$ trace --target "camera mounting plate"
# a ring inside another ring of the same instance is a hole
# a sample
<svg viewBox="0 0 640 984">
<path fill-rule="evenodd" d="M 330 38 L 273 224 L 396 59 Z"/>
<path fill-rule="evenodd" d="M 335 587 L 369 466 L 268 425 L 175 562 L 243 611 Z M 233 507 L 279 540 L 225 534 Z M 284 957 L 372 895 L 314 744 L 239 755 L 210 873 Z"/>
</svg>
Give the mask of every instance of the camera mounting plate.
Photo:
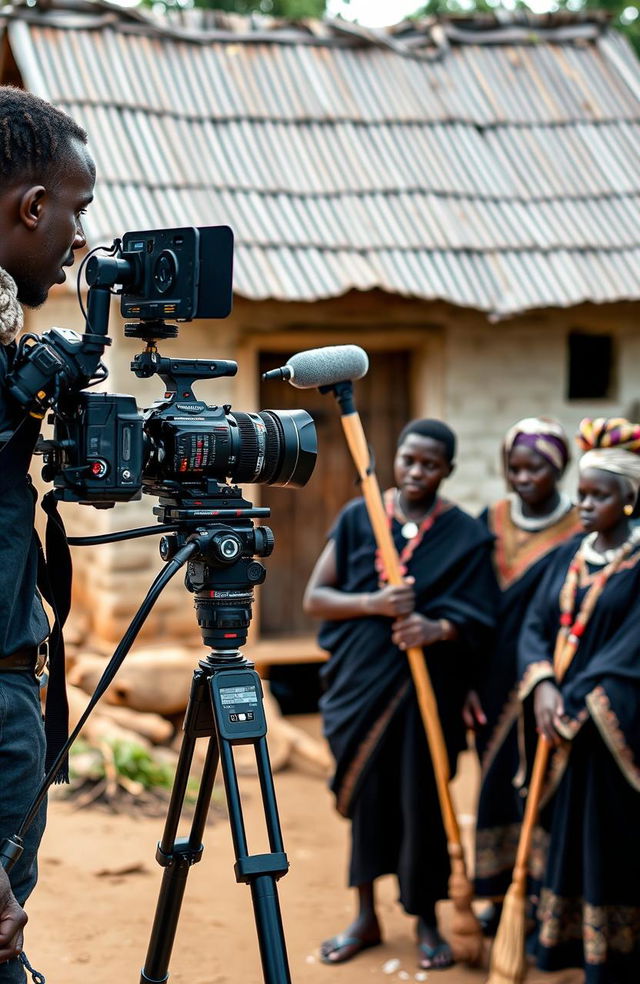
<svg viewBox="0 0 640 984">
<path fill-rule="evenodd" d="M 139 338 L 147 342 L 155 341 L 159 339 L 166 339 L 178 337 L 178 326 L 174 324 L 170 324 L 161 319 L 154 319 L 152 320 L 143 320 L 138 322 L 125 324 L 124 329 L 124 333 L 125 337 L 132 337 Z"/>
</svg>

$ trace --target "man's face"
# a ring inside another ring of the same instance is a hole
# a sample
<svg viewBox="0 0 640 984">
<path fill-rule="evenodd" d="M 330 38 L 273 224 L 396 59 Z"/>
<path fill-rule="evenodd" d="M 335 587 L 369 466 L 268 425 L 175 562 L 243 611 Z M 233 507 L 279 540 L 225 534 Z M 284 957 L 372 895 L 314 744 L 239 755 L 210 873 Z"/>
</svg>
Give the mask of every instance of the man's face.
<svg viewBox="0 0 640 984">
<path fill-rule="evenodd" d="M 394 462 L 394 473 L 397 487 L 401 492 L 405 503 L 415 505 L 428 501 L 435 495 L 442 481 L 452 473 L 452 465 L 446 454 L 446 448 L 442 442 L 416 433 L 409 433 L 397 450 Z"/>
<path fill-rule="evenodd" d="M 37 307 L 44 303 L 53 284 L 62 284 L 66 279 L 64 267 L 74 264 L 74 251 L 85 246 L 86 242 L 82 226 L 82 216 L 93 197 L 95 178 L 95 166 L 83 143 L 73 139 L 68 160 L 55 177 L 32 202 L 32 213 L 38 220 L 29 232 L 19 266 L 10 271 L 17 284 L 19 301 L 30 307 Z"/>
</svg>

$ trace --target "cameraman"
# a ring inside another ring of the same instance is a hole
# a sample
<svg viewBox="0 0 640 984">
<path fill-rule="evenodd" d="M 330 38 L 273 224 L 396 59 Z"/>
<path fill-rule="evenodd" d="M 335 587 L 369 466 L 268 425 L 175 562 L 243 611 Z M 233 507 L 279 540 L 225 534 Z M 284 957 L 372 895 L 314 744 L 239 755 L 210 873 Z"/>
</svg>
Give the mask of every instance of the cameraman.
<svg viewBox="0 0 640 984">
<path fill-rule="evenodd" d="M 16 353 L 15 339 L 24 325 L 21 304 L 34 308 L 43 304 L 52 285 L 66 280 L 65 267 L 73 265 L 74 251 L 86 245 L 80 218 L 93 197 L 95 166 L 86 149 L 86 133 L 69 117 L 41 99 L 14 87 L 0 87 L 0 773 L 0 842 L 16 832 L 44 777 L 45 743 L 36 666 L 39 648 L 49 634 L 49 626 L 36 584 L 38 573 L 38 543 L 34 528 L 36 494 L 27 473 L 40 424 L 10 398 L 5 383 Z M 7 893 L 6 876 L 0 876 L 0 984 L 23 984 L 26 975 L 16 955 L 26 917 L 15 900 L 22 906 L 35 885 L 37 874 L 36 854 L 44 828 L 45 806 L 24 837 L 24 852 L 9 874 L 14 897 Z"/>
</svg>

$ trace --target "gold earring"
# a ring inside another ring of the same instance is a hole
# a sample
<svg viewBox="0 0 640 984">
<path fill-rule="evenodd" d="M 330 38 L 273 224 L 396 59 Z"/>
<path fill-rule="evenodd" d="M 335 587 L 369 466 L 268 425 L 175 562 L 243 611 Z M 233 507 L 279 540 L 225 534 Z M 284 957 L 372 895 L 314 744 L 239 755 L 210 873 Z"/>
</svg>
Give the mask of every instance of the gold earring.
<svg viewBox="0 0 640 984">
<path fill-rule="evenodd" d="M 625 515 L 630 516 L 631 516 L 634 510 L 634 506 L 630 504 L 626 504 L 624 507 L 624 511 Z"/>
</svg>

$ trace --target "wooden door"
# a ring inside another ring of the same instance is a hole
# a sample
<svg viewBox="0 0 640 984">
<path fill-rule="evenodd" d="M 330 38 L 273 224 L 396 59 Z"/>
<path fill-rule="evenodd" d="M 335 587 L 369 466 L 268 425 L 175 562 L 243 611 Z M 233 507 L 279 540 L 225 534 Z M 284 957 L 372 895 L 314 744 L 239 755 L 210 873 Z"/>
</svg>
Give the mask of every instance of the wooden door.
<svg viewBox="0 0 640 984">
<path fill-rule="evenodd" d="M 303 489 L 261 487 L 261 503 L 271 508 L 271 518 L 267 522 L 274 531 L 276 542 L 274 553 L 266 560 L 267 578 L 259 590 L 261 638 L 315 635 L 318 623 L 302 613 L 302 599 L 307 579 L 326 540 L 326 535 L 341 506 L 359 494 L 355 469 L 343 435 L 339 408 L 333 395 L 321 395 L 316 389 L 300 390 L 286 384 L 261 382 L 260 407 L 264 409 L 305 408 L 314 418 L 318 435 L 318 456 L 312 477 Z M 382 489 L 394 483 L 392 465 L 398 433 L 410 418 L 409 369 L 410 353 L 406 350 L 371 352 L 369 373 L 355 384 L 356 405 L 368 440 L 373 449 L 377 476 Z M 283 352 L 264 352 L 260 356 L 260 373 L 284 364 Z"/>
</svg>

